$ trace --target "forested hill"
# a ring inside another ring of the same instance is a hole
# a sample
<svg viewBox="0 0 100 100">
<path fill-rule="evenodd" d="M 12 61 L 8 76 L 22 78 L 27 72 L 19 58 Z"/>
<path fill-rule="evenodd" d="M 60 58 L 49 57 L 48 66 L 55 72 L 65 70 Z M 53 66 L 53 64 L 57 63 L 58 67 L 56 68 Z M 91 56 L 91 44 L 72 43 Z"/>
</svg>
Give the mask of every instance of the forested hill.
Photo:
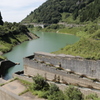
<svg viewBox="0 0 100 100">
<path fill-rule="evenodd" d="M 33 11 L 31 11 L 31 12 L 26 18 L 22 20 L 22 23 L 34 22 L 37 23 L 58 23 L 59 21 L 68 22 L 70 19 L 70 21 L 74 21 L 79 20 L 77 21 L 82 22 L 90 20 L 92 21 L 99 17 L 100 13 L 100 0 L 47 0 L 47 1 L 40 6 L 40 7 Z"/>
<path fill-rule="evenodd" d="M 14 47 L 12 46 L 14 46 L 23 42 L 27 40 L 30 40 L 35 38 L 37 37 L 33 34 L 29 33 L 29 31 L 27 27 L 23 25 L 19 24 L 21 23 L 12 22 L 14 23 L 7 22 L 3 22 L 2 17 L 0 12 L 0 55 L 9 51 Z M 2 58 L 1 55 L 0 58 Z"/>
</svg>

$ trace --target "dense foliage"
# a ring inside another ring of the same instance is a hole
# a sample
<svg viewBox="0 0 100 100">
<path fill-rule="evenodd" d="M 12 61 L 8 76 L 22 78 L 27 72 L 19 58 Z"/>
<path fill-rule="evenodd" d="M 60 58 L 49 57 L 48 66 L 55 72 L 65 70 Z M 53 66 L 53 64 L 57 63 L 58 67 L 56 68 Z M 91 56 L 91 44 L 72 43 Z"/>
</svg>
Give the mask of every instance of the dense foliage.
<svg viewBox="0 0 100 100">
<path fill-rule="evenodd" d="M 77 88 L 75 88 L 71 86 L 65 90 L 66 100 L 83 100 L 83 95 L 79 89 Z"/>
<path fill-rule="evenodd" d="M 80 20 L 81 22 L 91 20 L 92 21 L 99 17 L 100 15 L 100 0 L 92 0 L 90 1 L 95 1 L 89 4 L 89 5 L 82 9 L 81 10 L 79 13 L 80 17 Z"/>
<path fill-rule="evenodd" d="M 28 32 L 29 32 L 26 26 L 22 25 L 19 23 L 14 22 L 14 23 L 5 22 L 5 23 L 2 24 L 4 25 L 0 25 L 0 52 L 1 54 L 7 52 L 11 50 L 14 45 L 15 47 L 15 45 L 20 43 L 26 40 L 28 40 L 28 38 L 26 34 Z"/>
<path fill-rule="evenodd" d="M 49 84 L 45 81 L 43 77 L 39 75 L 35 76 L 33 78 L 34 83 L 33 84 L 33 89 L 36 90 L 48 90 L 49 88 Z"/>
<path fill-rule="evenodd" d="M 67 23 L 69 19 L 76 20 L 77 20 L 78 18 L 79 22 L 89 21 L 87 20 L 92 20 L 92 21 L 97 18 L 99 17 L 100 13 L 100 1 L 98 0 L 48 0 L 44 3 L 38 8 L 30 13 L 22 22 L 23 23 L 35 22 L 36 23 L 49 23 L 49 24 L 53 23 L 57 23 L 61 21 L 67 21 Z"/>
<path fill-rule="evenodd" d="M 59 87 L 54 84 L 51 84 L 48 92 L 48 100 L 66 100 L 64 96 L 64 94 L 59 88 Z"/>
<path fill-rule="evenodd" d="M 28 30 L 26 26 L 20 24 L 15 22 L 13 23 L 5 22 L 3 26 L 0 26 L 0 36 L 2 36 L 10 34 L 16 34 L 23 33 L 26 32 L 24 33 L 28 32 Z"/>
</svg>

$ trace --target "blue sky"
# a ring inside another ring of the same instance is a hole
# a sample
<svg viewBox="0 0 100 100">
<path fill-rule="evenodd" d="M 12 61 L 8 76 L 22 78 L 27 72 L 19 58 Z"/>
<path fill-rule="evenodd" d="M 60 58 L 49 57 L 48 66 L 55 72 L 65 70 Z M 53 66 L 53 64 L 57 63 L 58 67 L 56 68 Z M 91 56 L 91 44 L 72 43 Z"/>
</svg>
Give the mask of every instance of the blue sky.
<svg viewBox="0 0 100 100">
<path fill-rule="evenodd" d="M 47 0 L 0 0 L 0 9 L 3 19 L 3 21 L 14 22 L 19 22 L 23 19 L 29 14 L 30 14 L 30 12 L 37 8 Z"/>
</svg>

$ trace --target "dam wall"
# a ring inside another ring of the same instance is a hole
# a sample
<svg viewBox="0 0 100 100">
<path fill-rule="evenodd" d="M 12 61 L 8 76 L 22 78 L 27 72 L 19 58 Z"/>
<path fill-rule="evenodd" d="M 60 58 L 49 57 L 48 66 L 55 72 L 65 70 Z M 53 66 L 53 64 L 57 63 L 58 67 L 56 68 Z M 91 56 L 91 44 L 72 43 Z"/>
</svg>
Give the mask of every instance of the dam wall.
<svg viewBox="0 0 100 100">
<path fill-rule="evenodd" d="M 77 85 L 83 87 L 87 87 L 88 89 L 88 87 L 96 89 L 100 89 L 100 83 L 96 83 L 92 81 L 94 80 L 88 79 L 84 79 L 79 77 L 84 73 L 77 72 L 76 70 L 76 73 L 74 72 L 75 74 L 70 74 L 74 71 L 71 71 L 69 68 L 70 71 L 69 72 L 67 68 L 67 70 L 63 68 L 65 68 L 66 67 L 62 67 L 62 63 L 62 62 L 59 61 L 63 61 L 61 60 L 63 59 L 56 59 L 56 55 L 55 58 L 54 56 L 55 55 L 51 56 L 52 58 L 53 56 L 54 58 L 55 59 L 53 62 L 53 58 L 50 60 L 52 62 L 49 62 L 49 61 L 46 56 L 42 55 L 44 56 L 41 57 L 38 58 L 38 55 L 36 54 L 34 55 L 32 55 L 23 59 L 24 61 L 24 75 L 30 76 L 34 76 L 38 74 L 42 76 L 47 80 L 51 81 L 58 82 L 62 83 L 67 84 Z M 60 62 L 61 63 L 60 65 L 56 65 L 58 64 L 57 60 Z M 78 59 L 75 59 L 80 61 L 79 59 L 77 56 Z M 48 57 L 50 58 L 50 54 Z M 80 75 L 78 74 L 77 73 L 80 73 Z M 93 78 L 92 75 L 91 77 Z M 41 58 L 43 57 L 43 59 Z M 38 59 L 40 58 L 42 59 Z M 46 62 L 45 60 L 46 59 Z M 47 61 L 48 60 L 48 63 Z"/>
<path fill-rule="evenodd" d="M 82 58 L 78 56 L 65 55 L 63 54 L 58 55 L 47 53 L 40 52 L 36 52 L 35 54 L 34 52 L 34 59 L 37 59 L 45 62 L 49 62 L 51 64 L 55 65 L 59 65 L 64 69 L 70 69 L 72 71 L 76 73 L 85 74 L 83 75 L 89 76 L 91 77 L 100 79 L 99 75 L 100 77 L 100 60 L 94 61 L 96 60 L 89 60 Z"/>
</svg>

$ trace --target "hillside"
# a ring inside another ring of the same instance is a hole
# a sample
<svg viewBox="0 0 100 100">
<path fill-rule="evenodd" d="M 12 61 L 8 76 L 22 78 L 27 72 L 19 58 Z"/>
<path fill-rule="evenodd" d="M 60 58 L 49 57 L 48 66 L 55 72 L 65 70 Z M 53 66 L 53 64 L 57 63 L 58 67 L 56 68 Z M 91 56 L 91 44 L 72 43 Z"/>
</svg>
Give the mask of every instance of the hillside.
<svg viewBox="0 0 100 100">
<path fill-rule="evenodd" d="M 100 1 L 98 0 L 47 0 L 47 1 L 40 6 L 40 7 L 33 11 L 31 11 L 31 12 L 26 18 L 22 20 L 22 23 L 28 23 L 32 22 L 39 23 L 47 23 L 52 24 L 50 23 L 66 22 L 82 22 L 90 20 L 92 21 L 98 18 L 100 14 Z"/>
<path fill-rule="evenodd" d="M 37 27 L 37 30 L 46 31 L 51 31 L 55 32 L 64 33 L 73 34 L 80 37 L 80 40 L 76 43 L 72 45 L 67 46 L 56 52 L 53 53 L 62 54 L 60 53 L 72 55 L 77 56 L 75 55 L 83 57 L 87 59 L 91 59 L 100 60 L 100 16 L 100 0 L 48 0 L 44 3 L 38 8 L 34 11 L 31 12 L 26 18 L 22 20 L 22 23 L 33 23 L 31 22 L 38 23 L 47 23 L 51 24 L 43 29 L 42 29 L 39 27 Z M 59 22 L 65 22 L 65 25 L 67 22 L 67 26 L 57 24 L 55 24 Z"/>
<path fill-rule="evenodd" d="M 16 45 L 21 43 L 27 40 L 33 39 L 37 37 L 33 34 L 29 33 L 29 31 L 26 26 L 19 24 L 21 23 L 17 23 L 13 22 L 15 23 L 4 22 L 3 25 L 0 25 L 0 55 L 9 51 Z M 1 55 L 0 58 L 2 58 Z"/>
</svg>

